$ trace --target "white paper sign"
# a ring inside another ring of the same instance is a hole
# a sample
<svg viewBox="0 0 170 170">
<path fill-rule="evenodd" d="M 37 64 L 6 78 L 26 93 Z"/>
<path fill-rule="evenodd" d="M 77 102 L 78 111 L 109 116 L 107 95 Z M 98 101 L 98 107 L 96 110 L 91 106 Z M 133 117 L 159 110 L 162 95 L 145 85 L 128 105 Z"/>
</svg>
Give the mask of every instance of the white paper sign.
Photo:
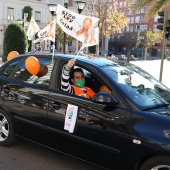
<svg viewBox="0 0 170 170">
<path fill-rule="evenodd" d="M 99 18 L 92 17 L 88 16 L 81 15 L 71 11 L 58 4 L 57 7 L 56 13 L 57 15 L 57 23 L 65 33 L 73 37 L 82 42 L 85 42 L 91 34 L 94 29 L 97 25 L 99 20 Z"/>
<path fill-rule="evenodd" d="M 68 103 L 67 112 L 66 110 L 65 120 L 64 129 L 69 131 L 69 133 L 73 133 L 74 131 L 76 120 L 77 118 L 78 106 L 73 105 L 69 104 Z"/>
</svg>

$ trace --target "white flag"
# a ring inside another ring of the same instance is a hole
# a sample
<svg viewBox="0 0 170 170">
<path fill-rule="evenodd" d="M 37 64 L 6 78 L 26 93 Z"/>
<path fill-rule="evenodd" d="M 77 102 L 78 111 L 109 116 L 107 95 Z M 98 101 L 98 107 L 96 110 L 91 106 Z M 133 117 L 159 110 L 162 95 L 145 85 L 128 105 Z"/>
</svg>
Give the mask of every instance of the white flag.
<svg viewBox="0 0 170 170">
<path fill-rule="evenodd" d="M 58 4 L 57 7 L 56 14 L 57 12 L 57 23 L 61 28 L 64 32 L 82 42 L 85 42 L 88 38 L 93 30 L 97 25 L 99 20 L 99 18 L 91 17 L 78 14 L 69 10 Z"/>
<path fill-rule="evenodd" d="M 28 27 L 27 33 L 26 33 L 28 37 L 28 40 L 33 40 L 34 35 L 40 30 L 40 29 L 35 20 L 32 16 L 31 19 L 31 20 Z"/>
<path fill-rule="evenodd" d="M 37 33 L 39 34 L 37 34 L 39 38 L 33 41 L 33 43 L 41 42 L 42 41 L 46 40 L 50 40 L 54 42 L 55 42 L 55 37 L 56 23 L 56 19 L 54 20 L 44 28 Z"/>
<path fill-rule="evenodd" d="M 98 27 L 94 29 L 89 37 L 86 42 L 83 43 L 82 46 L 85 47 L 97 45 L 99 44 L 99 27 Z"/>
<path fill-rule="evenodd" d="M 73 133 L 74 131 L 76 120 L 77 118 L 78 106 L 73 105 L 69 104 L 68 104 L 66 113 L 65 118 L 64 129 L 69 131 L 69 133 Z"/>
</svg>

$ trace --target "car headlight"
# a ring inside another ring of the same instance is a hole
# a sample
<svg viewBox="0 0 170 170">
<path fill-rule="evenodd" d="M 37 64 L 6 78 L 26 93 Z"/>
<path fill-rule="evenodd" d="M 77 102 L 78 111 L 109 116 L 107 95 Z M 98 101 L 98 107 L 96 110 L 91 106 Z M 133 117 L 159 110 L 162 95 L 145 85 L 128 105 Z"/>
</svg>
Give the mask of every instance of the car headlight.
<svg viewBox="0 0 170 170">
<path fill-rule="evenodd" d="M 164 132 L 164 136 L 170 139 L 170 130 L 165 130 Z"/>
</svg>

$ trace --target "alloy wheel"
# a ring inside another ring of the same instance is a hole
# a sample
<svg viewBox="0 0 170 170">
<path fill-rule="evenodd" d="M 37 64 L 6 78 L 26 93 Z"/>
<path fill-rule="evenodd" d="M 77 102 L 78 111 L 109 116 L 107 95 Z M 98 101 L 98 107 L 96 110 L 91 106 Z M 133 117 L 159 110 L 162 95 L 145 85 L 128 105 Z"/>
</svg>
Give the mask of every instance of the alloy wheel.
<svg viewBox="0 0 170 170">
<path fill-rule="evenodd" d="M 9 125 L 7 120 L 5 116 L 1 114 L 0 115 L 0 141 L 2 141 L 6 140 L 7 136 L 8 138 L 9 130 Z"/>
</svg>

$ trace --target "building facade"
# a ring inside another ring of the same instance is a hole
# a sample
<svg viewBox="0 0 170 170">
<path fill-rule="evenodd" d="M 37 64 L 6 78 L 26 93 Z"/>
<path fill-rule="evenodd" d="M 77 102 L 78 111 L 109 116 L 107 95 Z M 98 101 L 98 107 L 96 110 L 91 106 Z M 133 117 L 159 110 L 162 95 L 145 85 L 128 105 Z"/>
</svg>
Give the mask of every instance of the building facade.
<svg viewBox="0 0 170 170">
<path fill-rule="evenodd" d="M 67 2 L 68 4 L 68 8 L 73 11 L 78 13 L 75 0 L 0 0 L 0 8 L 4 10 L 0 10 L 0 57 L 3 53 L 3 46 L 4 32 L 8 25 L 12 22 L 19 22 L 22 18 L 22 11 L 25 6 L 31 6 L 33 10 L 32 13 L 32 15 L 35 19 L 40 28 L 41 29 L 45 27 L 47 22 L 47 19 L 52 17 L 48 7 L 48 4 L 60 4 L 64 6 L 64 3 Z M 74 41 L 68 44 L 66 44 L 66 52 L 73 52 L 78 51 L 78 42 L 79 41 L 75 40 Z M 45 51 L 50 51 L 49 47 L 49 43 L 50 42 L 46 41 L 41 42 L 41 44 L 44 52 Z M 60 51 L 59 46 L 59 45 L 56 47 L 58 51 Z M 31 50 L 34 50 L 34 46 L 33 44 L 33 49 Z"/>
<path fill-rule="evenodd" d="M 126 54 L 128 53 L 126 52 L 134 52 L 137 57 L 143 57 L 145 52 L 144 51 L 144 44 L 141 43 L 144 38 L 144 32 L 148 31 L 150 28 L 153 32 L 157 30 L 157 25 L 161 25 L 157 21 L 158 17 L 160 16 L 156 16 L 148 20 L 146 20 L 145 15 L 148 10 L 149 10 L 149 6 L 144 7 L 143 9 L 138 12 L 134 14 L 131 9 L 127 7 L 127 5 L 126 1 L 121 0 L 117 0 L 118 4 L 118 9 L 119 11 L 124 13 L 125 16 L 127 16 L 129 25 L 125 28 L 121 30 L 123 31 L 119 34 L 115 34 L 110 37 L 109 46 L 109 51 L 113 51 L 115 54 L 119 52 Z M 158 45 L 155 41 L 155 46 L 147 50 L 147 56 L 161 56 L 162 50 L 162 43 L 158 43 Z M 169 42 L 167 42 L 166 51 L 167 54 L 169 54 Z M 170 10 L 170 6 L 168 6 L 163 10 L 165 10 L 169 11 Z M 170 12 L 169 14 L 168 18 L 170 18 Z"/>
</svg>

